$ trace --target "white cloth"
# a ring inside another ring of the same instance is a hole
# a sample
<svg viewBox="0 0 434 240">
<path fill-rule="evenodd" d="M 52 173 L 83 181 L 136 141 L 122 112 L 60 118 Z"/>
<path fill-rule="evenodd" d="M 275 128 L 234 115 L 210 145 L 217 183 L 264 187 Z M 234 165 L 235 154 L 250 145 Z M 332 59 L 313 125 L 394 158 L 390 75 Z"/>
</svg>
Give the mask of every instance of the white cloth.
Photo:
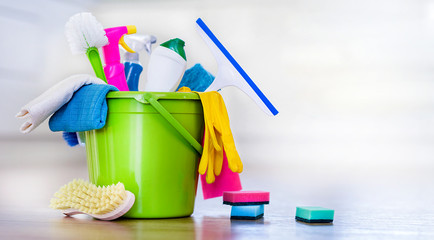
<svg viewBox="0 0 434 240">
<path fill-rule="evenodd" d="M 84 85 L 93 84 L 107 84 L 102 80 L 93 76 L 85 74 L 78 74 L 65 79 L 52 87 L 35 99 L 24 106 L 16 116 L 18 118 L 26 119 L 25 123 L 21 125 L 20 131 L 23 133 L 29 133 L 38 126 L 51 115 L 59 109 L 71 99 L 75 91 Z"/>
</svg>

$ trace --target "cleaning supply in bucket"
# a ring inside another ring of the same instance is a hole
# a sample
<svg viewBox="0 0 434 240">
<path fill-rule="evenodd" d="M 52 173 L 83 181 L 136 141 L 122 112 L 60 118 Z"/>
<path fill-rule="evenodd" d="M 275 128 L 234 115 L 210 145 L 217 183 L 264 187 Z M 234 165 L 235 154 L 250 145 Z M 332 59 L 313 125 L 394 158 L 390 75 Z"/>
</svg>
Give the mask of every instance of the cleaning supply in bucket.
<svg viewBox="0 0 434 240">
<path fill-rule="evenodd" d="M 79 54 L 86 53 L 88 58 L 97 77 L 107 82 L 103 69 L 98 49 L 108 44 L 108 39 L 105 34 L 104 28 L 91 13 L 87 12 L 83 12 L 72 16 L 66 24 L 65 27 L 65 34 L 71 50 L 73 54 Z"/>
<path fill-rule="evenodd" d="M 86 12 L 76 14 L 69 19 L 65 26 L 65 34 L 71 50 L 73 54 L 79 54 L 86 53 L 96 76 L 106 82 L 107 82 L 98 49 L 108 44 L 108 39 L 103 27 L 91 13 Z M 79 141 L 75 132 L 64 132 L 62 135 L 64 140 L 72 147 L 78 145 Z"/>
<path fill-rule="evenodd" d="M 234 86 L 245 92 L 265 113 L 272 115 L 277 115 L 278 111 L 267 98 L 252 80 L 215 36 L 200 17 L 196 21 L 197 30 L 212 52 L 218 64 L 218 71 L 213 82 L 206 91 L 216 91 L 227 86 Z"/>
<path fill-rule="evenodd" d="M 151 55 L 148 66 L 147 80 L 144 86 L 144 91 L 153 92 L 172 92 L 176 90 L 181 80 L 186 68 L 186 57 L 184 49 L 185 42 L 177 37 L 163 43 L 154 50 Z"/>
<path fill-rule="evenodd" d="M 121 91 L 129 91 L 128 86 L 126 80 L 124 69 L 124 65 L 120 63 L 119 43 L 127 52 L 135 52 L 126 45 L 123 36 L 126 34 L 131 34 L 136 33 L 136 27 L 133 25 L 127 25 L 129 26 L 124 26 L 109 28 L 104 29 L 104 30 L 109 41 L 109 44 L 103 47 L 104 57 L 105 63 L 104 70 L 108 83 L 116 87 Z"/>
<path fill-rule="evenodd" d="M 61 81 L 33 100 L 21 108 L 20 113 L 19 111 L 15 117 L 27 120 L 21 125 L 20 130 L 23 133 L 29 133 L 41 124 L 42 122 L 59 109 L 71 99 L 74 93 L 84 85 L 93 84 L 106 84 L 103 80 L 93 76 L 85 74 L 78 75 L 74 75 Z"/>
<path fill-rule="evenodd" d="M 107 115 L 107 103 L 106 96 L 109 91 L 118 91 L 114 86 L 106 84 L 93 84 L 91 85 L 81 87 L 73 96 L 71 100 L 52 115 L 49 121 L 49 126 L 51 131 L 80 132 L 103 128 L 105 126 Z"/>
<path fill-rule="evenodd" d="M 151 55 L 151 45 L 156 42 L 156 37 L 151 35 L 134 34 L 132 35 L 125 35 L 124 39 L 126 44 L 135 52 L 132 53 L 127 51 L 124 55 L 124 66 L 127 84 L 130 91 L 138 91 L 138 87 L 140 75 L 143 69 L 143 68 L 139 61 L 139 51 L 145 50 Z"/>
<path fill-rule="evenodd" d="M 122 183 L 113 184 L 109 186 L 101 187 L 80 179 L 75 181 L 75 179 L 59 189 L 59 191 L 54 194 L 55 197 L 51 199 L 50 208 L 61 210 L 65 215 L 70 216 L 77 214 L 86 214 L 101 220 L 113 220 L 119 218 L 131 209 L 135 201 L 135 196 L 129 191 L 127 191 Z"/>
<path fill-rule="evenodd" d="M 197 63 L 192 67 L 186 70 L 180 83 L 177 89 L 177 91 L 182 87 L 188 87 L 192 90 L 190 91 L 204 92 L 211 84 L 213 82 L 215 77 L 206 70 L 203 68 L 201 64 Z"/>
<path fill-rule="evenodd" d="M 243 169 L 243 165 L 236 149 L 232 133 L 230 129 L 229 119 L 223 99 L 219 93 L 215 91 L 209 92 L 199 93 L 203 108 L 205 125 L 205 131 L 203 147 L 203 151 L 198 170 L 201 175 L 206 174 L 206 183 L 213 183 L 215 180 L 215 176 L 219 176 L 222 170 L 224 153 L 226 153 L 229 167 L 231 171 L 240 173 Z"/>
<path fill-rule="evenodd" d="M 125 43 L 134 51 L 136 52 L 140 51 L 144 49 L 149 55 L 152 53 L 152 44 L 156 44 L 157 39 L 156 37 L 152 35 L 138 34 L 134 34 L 130 35 L 125 35 L 124 38 Z"/>
</svg>

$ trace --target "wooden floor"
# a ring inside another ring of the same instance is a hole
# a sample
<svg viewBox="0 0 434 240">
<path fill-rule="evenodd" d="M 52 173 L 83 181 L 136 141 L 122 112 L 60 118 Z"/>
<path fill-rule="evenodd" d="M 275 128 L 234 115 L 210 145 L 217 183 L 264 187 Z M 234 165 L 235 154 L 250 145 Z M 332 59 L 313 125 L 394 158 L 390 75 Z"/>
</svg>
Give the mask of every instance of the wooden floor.
<svg viewBox="0 0 434 240">
<path fill-rule="evenodd" d="M 297 166 L 276 167 L 269 164 L 251 165 L 245 161 L 245 171 L 242 175 L 244 190 L 266 190 L 271 192 L 271 202 L 265 209 L 265 218 L 254 221 L 230 220 L 230 207 L 222 204 L 221 198 L 204 201 L 199 190 L 194 213 L 191 217 L 172 219 L 124 219 L 108 222 L 100 221 L 84 216 L 69 218 L 47 207 L 52 194 L 63 184 L 74 178 L 87 178 L 87 172 L 84 152 L 75 150 L 65 155 L 54 150 L 58 145 L 51 143 L 38 145 L 41 152 L 17 150 L 13 152 L 8 149 L 15 143 L 7 143 L 0 147 L 2 154 L 0 173 L 0 239 L 191 239 L 386 239 L 434 239 L 434 176 L 432 167 L 399 169 L 392 166 L 388 169 L 360 169 L 312 168 Z M 321 206 L 335 209 L 335 220 L 333 224 L 323 225 L 310 225 L 294 221 L 295 207 L 305 205 Z M 25 158 L 34 159 L 28 162 Z"/>
</svg>

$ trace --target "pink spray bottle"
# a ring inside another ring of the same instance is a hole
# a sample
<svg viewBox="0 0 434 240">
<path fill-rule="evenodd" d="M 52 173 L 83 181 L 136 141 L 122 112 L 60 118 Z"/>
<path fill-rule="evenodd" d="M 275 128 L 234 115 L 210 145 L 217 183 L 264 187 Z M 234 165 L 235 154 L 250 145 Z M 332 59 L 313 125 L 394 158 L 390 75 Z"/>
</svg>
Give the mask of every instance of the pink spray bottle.
<svg viewBox="0 0 434 240">
<path fill-rule="evenodd" d="M 126 34 L 131 34 L 136 33 L 136 27 L 132 25 L 123 26 L 104 29 L 109 42 L 109 44 L 104 46 L 103 48 L 105 64 L 104 68 L 104 72 L 107 79 L 107 83 L 113 85 L 119 89 L 119 91 L 129 91 L 125 75 L 124 69 L 124 65 L 120 61 L 119 44 L 121 44 L 123 48 L 129 52 L 135 52 L 127 46 L 124 41 L 123 36 Z"/>
</svg>

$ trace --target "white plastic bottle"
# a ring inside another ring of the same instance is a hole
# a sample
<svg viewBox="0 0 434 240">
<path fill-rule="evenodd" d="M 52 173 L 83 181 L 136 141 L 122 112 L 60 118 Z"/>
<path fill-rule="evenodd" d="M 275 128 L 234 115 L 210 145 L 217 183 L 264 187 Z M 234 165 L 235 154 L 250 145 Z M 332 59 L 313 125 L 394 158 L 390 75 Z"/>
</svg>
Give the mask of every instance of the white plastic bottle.
<svg viewBox="0 0 434 240">
<path fill-rule="evenodd" d="M 186 67 L 186 59 L 184 49 L 185 44 L 183 40 L 176 38 L 163 43 L 154 50 L 151 55 L 149 62 L 147 76 L 147 80 L 144 87 L 144 91 L 155 92 L 171 92 L 175 91 L 181 80 L 185 71 Z"/>
</svg>

